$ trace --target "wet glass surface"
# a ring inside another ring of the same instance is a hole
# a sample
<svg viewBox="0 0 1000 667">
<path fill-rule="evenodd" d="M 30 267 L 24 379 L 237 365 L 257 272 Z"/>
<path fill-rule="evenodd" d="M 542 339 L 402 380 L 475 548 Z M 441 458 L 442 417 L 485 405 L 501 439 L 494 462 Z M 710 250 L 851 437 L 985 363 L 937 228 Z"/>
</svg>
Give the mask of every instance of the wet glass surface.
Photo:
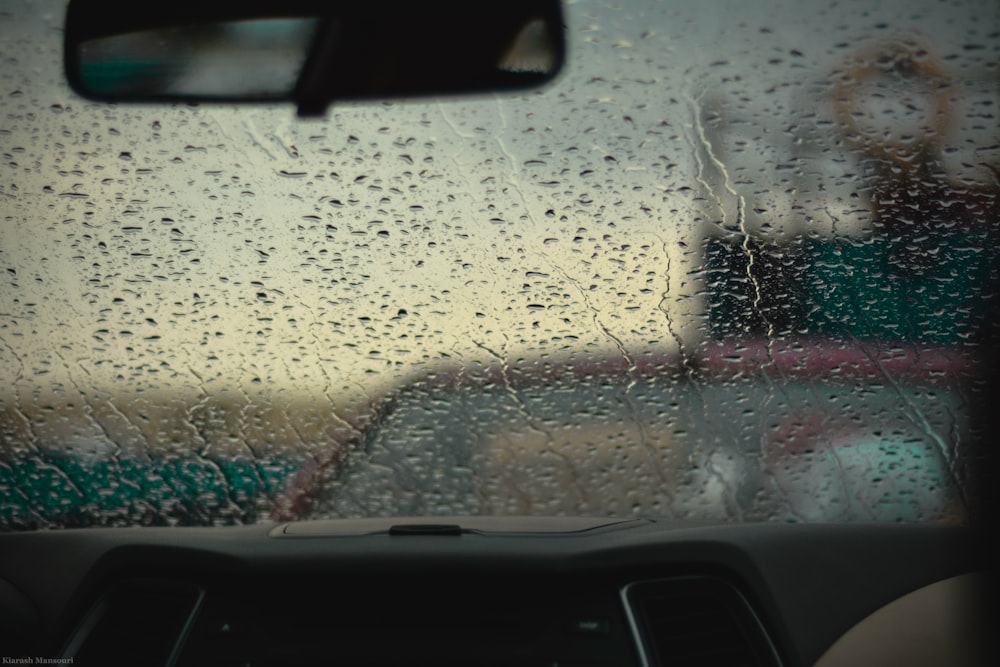
<svg viewBox="0 0 1000 667">
<path fill-rule="evenodd" d="M 564 75 L 539 92 L 464 100 L 333 106 L 326 120 L 297 120 L 291 108 L 101 106 L 73 97 L 61 75 L 61 1 L 4 3 L 0 18 L 0 524 L 7 530 L 53 526 L 246 523 L 266 518 L 446 514 L 662 515 L 680 519 L 965 521 L 974 383 L 997 284 L 1000 8 L 993 2 L 838 3 L 566 2 L 569 55 Z"/>
</svg>

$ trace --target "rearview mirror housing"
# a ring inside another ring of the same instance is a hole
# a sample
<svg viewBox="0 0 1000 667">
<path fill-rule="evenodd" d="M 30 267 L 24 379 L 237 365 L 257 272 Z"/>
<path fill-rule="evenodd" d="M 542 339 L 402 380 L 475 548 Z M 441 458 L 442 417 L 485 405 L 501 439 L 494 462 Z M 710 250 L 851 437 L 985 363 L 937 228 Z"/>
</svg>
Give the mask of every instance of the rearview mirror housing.
<svg viewBox="0 0 1000 667">
<path fill-rule="evenodd" d="M 64 52 L 65 73 L 72 90 L 88 99 L 105 102 L 251 103 L 289 101 L 297 104 L 299 115 L 322 115 L 331 102 L 342 100 L 380 100 L 411 97 L 463 95 L 533 88 L 553 79 L 560 70 L 566 54 L 560 0 L 505 0 L 496 4 L 450 0 L 341 2 L 326 0 L 174 0 L 151 11 L 149 5 L 131 0 L 71 0 L 67 10 Z"/>
</svg>

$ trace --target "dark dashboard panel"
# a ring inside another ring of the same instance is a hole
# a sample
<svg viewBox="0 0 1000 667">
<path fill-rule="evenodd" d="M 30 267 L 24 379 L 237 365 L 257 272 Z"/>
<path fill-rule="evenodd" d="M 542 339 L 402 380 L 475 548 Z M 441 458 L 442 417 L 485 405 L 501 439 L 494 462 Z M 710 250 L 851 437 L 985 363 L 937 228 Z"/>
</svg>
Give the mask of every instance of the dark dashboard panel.
<svg viewBox="0 0 1000 667">
<path fill-rule="evenodd" d="M 607 664 L 636 665 L 642 660 L 622 598 L 622 589 L 635 582 L 707 577 L 732 588 L 748 605 L 784 665 L 811 665 L 834 641 L 865 616 L 902 595 L 935 581 L 984 568 L 978 535 L 964 528 L 890 525 L 722 525 L 694 527 L 646 520 L 562 531 L 520 532 L 508 522 L 500 532 L 486 525 L 469 532 L 389 534 L 390 521 L 359 533 L 341 529 L 336 536 L 297 537 L 273 525 L 211 529 L 140 529 L 59 531 L 0 536 L 0 576 L 36 609 L 38 640 L 17 649 L 36 656 L 56 656 L 71 642 L 86 646 L 76 631 L 91 610 L 121 586 L 149 580 L 203 592 L 176 657 L 177 664 L 250 664 L 307 664 L 336 660 L 341 664 Z"/>
<path fill-rule="evenodd" d="M 613 587 L 599 581 L 589 590 L 580 589 L 581 582 L 572 579 L 498 576 L 448 576 L 399 572 L 375 582 L 334 575 L 320 578 L 266 577 L 249 586 L 238 578 L 208 589 L 198 623 L 191 634 L 178 665 L 207 665 L 227 661 L 257 665 L 312 665 L 334 662 L 347 665 L 439 664 L 444 665 L 541 665 L 584 663 L 634 665 L 633 650 L 624 617 Z"/>
</svg>

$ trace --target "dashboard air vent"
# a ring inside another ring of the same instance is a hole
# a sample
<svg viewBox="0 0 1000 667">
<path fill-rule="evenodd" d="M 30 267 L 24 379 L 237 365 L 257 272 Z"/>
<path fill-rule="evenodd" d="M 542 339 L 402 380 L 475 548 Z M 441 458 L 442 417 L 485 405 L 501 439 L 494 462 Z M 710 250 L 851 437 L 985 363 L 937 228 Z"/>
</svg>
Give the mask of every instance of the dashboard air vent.
<svg viewBox="0 0 1000 667">
<path fill-rule="evenodd" d="M 83 618 L 63 652 L 63 656 L 85 664 L 173 665 L 203 596 L 202 588 L 187 583 L 145 579 L 136 579 L 119 583 L 104 594 Z"/>
<path fill-rule="evenodd" d="M 773 647 L 755 614 L 739 592 L 723 580 L 711 577 L 685 577 L 673 579 L 635 583 L 623 588 L 623 596 L 645 666 L 684 667 L 776 667 L 780 664 Z"/>
</svg>

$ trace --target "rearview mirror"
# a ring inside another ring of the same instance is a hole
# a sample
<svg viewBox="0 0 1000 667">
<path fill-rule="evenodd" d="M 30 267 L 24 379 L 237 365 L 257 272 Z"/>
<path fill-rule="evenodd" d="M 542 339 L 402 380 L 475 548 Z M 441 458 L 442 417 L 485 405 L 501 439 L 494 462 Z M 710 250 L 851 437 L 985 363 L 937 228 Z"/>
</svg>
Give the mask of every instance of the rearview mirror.
<svg viewBox="0 0 1000 667">
<path fill-rule="evenodd" d="M 104 102 L 270 102 L 286 100 L 296 103 L 300 115 L 321 115 L 332 101 L 482 93 L 530 88 L 552 80 L 563 64 L 565 48 L 559 0 L 508 0 L 486 3 L 450 0 L 339 2 L 328 0 L 171 0 L 152 11 L 148 5 L 130 0 L 71 0 L 67 12 L 65 39 L 65 71 L 72 89 L 83 97 Z"/>
</svg>

